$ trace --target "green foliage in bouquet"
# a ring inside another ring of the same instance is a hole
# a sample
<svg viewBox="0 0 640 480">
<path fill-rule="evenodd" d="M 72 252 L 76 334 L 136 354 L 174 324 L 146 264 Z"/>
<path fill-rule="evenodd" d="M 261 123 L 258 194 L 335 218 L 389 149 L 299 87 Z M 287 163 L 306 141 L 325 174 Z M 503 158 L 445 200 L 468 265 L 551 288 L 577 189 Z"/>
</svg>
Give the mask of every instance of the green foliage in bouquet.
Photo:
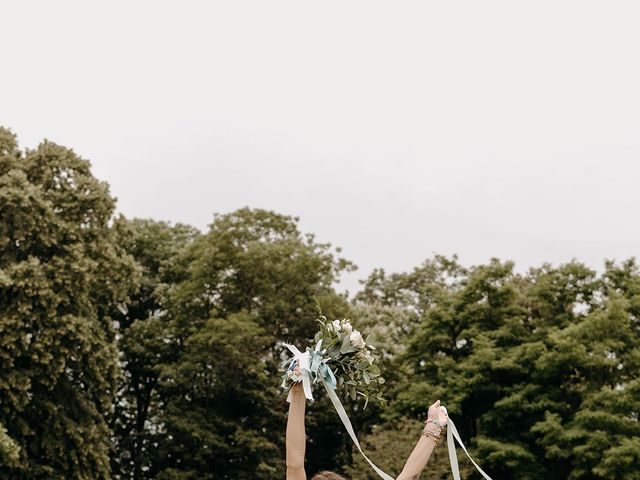
<svg viewBox="0 0 640 480">
<path fill-rule="evenodd" d="M 359 395 L 365 399 L 364 410 L 370 401 L 374 399 L 384 405 L 385 401 L 382 395 L 380 387 L 385 381 L 376 362 L 375 347 L 371 343 L 370 336 L 365 340 L 361 332 L 354 328 L 348 318 L 330 321 L 320 312 L 318 320 L 320 328 L 314 337 L 316 344 L 314 348 L 306 348 L 316 365 L 322 361 L 329 367 L 335 376 L 337 389 L 344 389 L 349 397 L 355 401 Z M 301 377 L 293 372 L 296 364 L 293 360 L 283 378 L 283 387 L 288 388 L 300 381 Z M 319 377 L 313 371 L 315 382 Z"/>
</svg>

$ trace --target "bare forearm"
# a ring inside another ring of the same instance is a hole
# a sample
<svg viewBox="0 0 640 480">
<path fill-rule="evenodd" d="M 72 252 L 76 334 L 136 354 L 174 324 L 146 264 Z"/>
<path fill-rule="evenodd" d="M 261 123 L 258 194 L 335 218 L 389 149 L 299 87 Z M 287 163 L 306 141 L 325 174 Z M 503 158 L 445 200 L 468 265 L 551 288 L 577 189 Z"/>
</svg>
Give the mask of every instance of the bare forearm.
<svg viewBox="0 0 640 480">
<path fill-rule="evenodd" d="M 427 464 L 432 454 L 436 444 L 435 440 L 427 436 L 422 435 L 408 459 L 401 473 L 396 480 L 417 480 Z"/>
<path fill-rule="evenodd" d="M 294 385 L 291 391 L 292 395 L 288 417 L 286 435 L 286 461 L 288 473 L 288 479 L 292 480 L 300 478 L 304 478 L 304 463 L 306 443 L 305 426 L 304 421 L 306 400 L 302 388 L 298 385 Z"/>
</svg>

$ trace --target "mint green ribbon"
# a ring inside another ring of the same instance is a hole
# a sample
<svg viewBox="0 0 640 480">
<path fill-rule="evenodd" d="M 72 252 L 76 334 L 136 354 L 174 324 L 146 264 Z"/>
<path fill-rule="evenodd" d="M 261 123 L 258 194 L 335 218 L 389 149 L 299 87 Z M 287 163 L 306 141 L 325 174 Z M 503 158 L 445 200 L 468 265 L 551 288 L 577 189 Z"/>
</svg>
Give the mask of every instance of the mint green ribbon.
<svg viewBox="0 0 640 480">
<path fill-rule="evenodd" d="M 337 380 L 331 368 L 327 364 L 327 363 L 323 361 L 319 363 L 318 368 L 319 377 L 320 377 L 325 387 L 329 388 L 334 391 L 337 387 Z"/>
<path fill-rule="evenodd" d="M 292 345 L 284 344 L 294 355 L 292 359 L 284 364 L 290 364 L 295 361 L 298 364 L 302 377 L 303 388 L 307 399 L 314 401 L 311 389 L 311 385 L 320 381 L 334 391 L 337 387 L 337 380 L 334 373 L 327 363 L 327 361 L 324 357 L 325 351 L 321 349 L 322 339 L 316 345 L 314 349 L 308 348 L 304 353 Z"/>
</svg>

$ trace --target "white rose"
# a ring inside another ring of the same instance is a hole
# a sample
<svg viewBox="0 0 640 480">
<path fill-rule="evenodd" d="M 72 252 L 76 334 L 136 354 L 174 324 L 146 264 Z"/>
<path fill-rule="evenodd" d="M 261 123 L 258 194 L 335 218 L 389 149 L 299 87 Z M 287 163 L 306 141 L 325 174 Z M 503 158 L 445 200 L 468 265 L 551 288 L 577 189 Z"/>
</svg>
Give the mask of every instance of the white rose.
<svg viewBox="0 0 640 480">
<path fill-rule="evenodd" d="M 342 323 L 342 328 L 347 334 L 351 334 L 353 332 L 353 328 L 349 321 L 344 321 L 343 325 Z"/>
<path fill-rule="evenodd" d="M 335 320 L 332 322 L 333 326 L 334 332 L 337 333 L 340 331 L 341 327 L 340 321 L 339 320 Z"/>
<path fill-rule="evenodd" d="M 365 343 L 360 332 L 357 330 L 353 330 L 349 337 L 351 345 L 355 347 L 356 348 L 363 348 L 365 347 Z"/>
</svg>

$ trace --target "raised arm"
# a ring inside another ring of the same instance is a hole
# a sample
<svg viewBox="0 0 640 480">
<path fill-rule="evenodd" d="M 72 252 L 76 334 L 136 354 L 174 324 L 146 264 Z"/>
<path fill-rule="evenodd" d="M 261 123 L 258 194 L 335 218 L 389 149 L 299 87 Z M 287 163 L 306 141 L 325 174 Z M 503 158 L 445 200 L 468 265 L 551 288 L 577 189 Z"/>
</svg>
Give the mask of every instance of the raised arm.
<svg viewBox="0 0 640 480">
<path fill-rule="evenodd" d="M 417 480 L 427 464 L 431 456 L 436 444 L 436 437 L 441 435 L 443 428 L 438 426 L 438 424 L 445 425 L 447 421 L 446 414 L 440 409 L 440 402 L 439 400 L 429 407 L 428 416 L 428 421 L 419 440 L 407 461 L 401 473 L 396 480 Z"/>
<path fill-rule="evenodd" d="M 306 475 L 304 467 L 305 452 L 306 446 L 305 423 L 305 407 L 306 401 L 301 383 L 297 383 L 291 389 L 291 401 L 289 407 L 286 435 L 286 452 L 287 480 L 306 480 Z"/>
</svg>

